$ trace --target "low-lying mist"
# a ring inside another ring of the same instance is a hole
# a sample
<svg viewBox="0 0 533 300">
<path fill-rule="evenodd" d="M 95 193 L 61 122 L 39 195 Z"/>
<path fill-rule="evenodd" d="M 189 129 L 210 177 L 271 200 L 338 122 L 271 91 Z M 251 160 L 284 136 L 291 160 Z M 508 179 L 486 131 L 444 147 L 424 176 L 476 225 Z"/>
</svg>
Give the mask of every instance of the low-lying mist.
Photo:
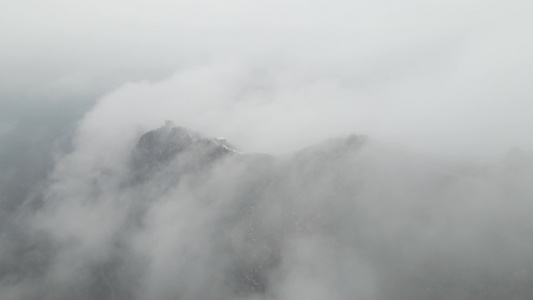
<svg viewBox="0 0 533 300">
<path fill-rule="evenodd" d="M 147 132 L 130 124 L 138 116 L 115 110 L 112 99 L 123 99 L 123 95 L 114 95 L 100 103 L 81 123 L 73 141 L 73 150 L 59 158 L 50 174 L 17 212 L 8 230 L 2 230 L 0 253 L 0 299 L 385 299 L 528 299 L 533 296 L 532 223 L 528 216 L 532 208 L 533 155 L 525 150 L 514 149 L 501 159 L 480 163 L 439 158 L 385 144 L 367 136 L 355 134 L 330 139 L 281 155 L 258 153 L 236 148 L 223 138 L 211 138 L 168 121 L 164 126 Z"/>
<path fill-rule="evenodd" d="M 342 1 L 306 0 L 260 1 L 240 0 L 40 1 L 3 1 L 0 16 L 0 300 L 236 299 L 249 300 L 312 299 L 388 300 L 533 299 L 533 153 L 533 118 L 532 1 L 426 1 L 414 0 Z"/>
</svg>

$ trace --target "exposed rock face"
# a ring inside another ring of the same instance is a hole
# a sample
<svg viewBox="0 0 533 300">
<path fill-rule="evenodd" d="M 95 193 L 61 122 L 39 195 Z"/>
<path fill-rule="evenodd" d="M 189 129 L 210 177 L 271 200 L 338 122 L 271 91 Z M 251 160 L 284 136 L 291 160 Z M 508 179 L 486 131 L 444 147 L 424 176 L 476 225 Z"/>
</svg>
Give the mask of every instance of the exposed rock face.
<svg viewBox="0 0 533 300">
<path fill-rule="evenodd" d="M 225 141 L 215 138 L 211 139 L 203 137 L 197 133 L 182 127 L 177 127 L 168 122 L 162 127 L 148 132 L 141 136 L 137 144 L 132 157 L 132 174 L 136 180 L 143 180 L 171 164 L 178 168 L 173 173 L 182 172 L 186 170 L 198 171 L 222 157 L 229 154 L 237 154 Z M 180 156 L 182 156 L 184 164 L 180 164 Z"/>
</svg>

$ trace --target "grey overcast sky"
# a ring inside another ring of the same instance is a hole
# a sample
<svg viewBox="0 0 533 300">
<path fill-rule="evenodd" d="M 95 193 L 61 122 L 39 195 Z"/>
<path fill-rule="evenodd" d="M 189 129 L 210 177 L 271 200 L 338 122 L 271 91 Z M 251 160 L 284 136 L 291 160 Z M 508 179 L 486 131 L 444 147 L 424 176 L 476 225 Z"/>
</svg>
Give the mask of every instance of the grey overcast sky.
<svg viewBox="0 0 533 300">
<path fill-rule="evenodd" d="M 354 132 L 366 134 L 388 142 L 404 144 L 425 151 L 475 156 L 500 155 L 513 147 L 531 148 L 533 125 L 532 81 L 533 77 L 533 2 L 520 0 L 502 1 L 394 1 L 390 0 L 370 1 L 216 1 L 212 0 L 180 1 L 66 1 L 54 0 L 32 1 L 2 1 L 0 13 L 0 87 L 2 94 L 0 117 L 0 139 L 13 132 L 34 116 L 37 107 L 47 106 L 56 111 L 42 118 L 72 122 L 97 103 L 83 123 L 103 122 L 105 128 L 137 128 L 150 129 L 168 118 L 209 134 L 223 135 L 248 150 L 275 152 L 290 151 L 325 138 Z"/>
</svg>

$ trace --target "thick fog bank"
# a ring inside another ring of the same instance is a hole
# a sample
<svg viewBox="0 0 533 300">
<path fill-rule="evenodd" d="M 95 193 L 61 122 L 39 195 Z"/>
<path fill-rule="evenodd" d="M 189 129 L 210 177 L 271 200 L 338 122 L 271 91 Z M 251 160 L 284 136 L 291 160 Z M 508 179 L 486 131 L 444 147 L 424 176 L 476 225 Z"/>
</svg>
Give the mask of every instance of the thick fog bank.
<svg viewBox="0 0 533 300">
<path fill-rule="evenodd" d="M 533 109 L 533 69 L 532 0 L 492 1 L 431 1 L 409 0 L 350 1 L 298 0 L 268 1 L 233 0 L 43 1 L 3 1 L 0 17 L 0 300 L 36 299 L 379 299 L 533 299 L 533 225 L 530 219 L 533 179 L 532 155 Z"/>
<path fill-rule="evenodd" d="M 40 192 L 19 211 L 15 222 L 20 232 L 2 231 L 0 254 L 1 299 L 382 299 L 526 299 L 533 297 L 532 223 L 528 215 L 532 208 L 533 156 L 526 151 L 515 150 L 502 160 L 482 164 L 437 159 L 384 145 L 364 136 L 354 135 L 325 141 L 281 157 L 239 151 L 223 139 L 210 138 L 171 123 L 149 133 L 121 130 L 120 140 L 92 122 L 89 115 L 80 128 L 73 151 L 59 160 Z"/>
</svg>

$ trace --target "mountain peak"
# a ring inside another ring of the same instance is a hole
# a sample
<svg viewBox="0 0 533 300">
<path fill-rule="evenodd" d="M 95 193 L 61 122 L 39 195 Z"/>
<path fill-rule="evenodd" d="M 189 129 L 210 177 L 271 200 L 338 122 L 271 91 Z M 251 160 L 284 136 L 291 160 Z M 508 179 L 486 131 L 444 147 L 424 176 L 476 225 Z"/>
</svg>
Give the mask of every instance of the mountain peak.
<svg viewBox="0 0 533 300">
<path fill-rule="evenodd" d="M 238 153 L 224 138 L 207 138 L 198 133 L 183 127 L 175 126 L 173 122 L 167 120 L 162 127 L 149 131 L 141 136 L 134 150 L 132 164 L 134 169 L 138 172 L 145 174 L 150 172 L 170 163 L 175 160 L 179 159 L 179 155 L 187 153 L 190 157 L 188 157 L 188 161 L 197 161 L 199 165 L 205 165 L 227 154 Z M 191 157 L 197 158 L 191 160 Z"/>
</svg>

